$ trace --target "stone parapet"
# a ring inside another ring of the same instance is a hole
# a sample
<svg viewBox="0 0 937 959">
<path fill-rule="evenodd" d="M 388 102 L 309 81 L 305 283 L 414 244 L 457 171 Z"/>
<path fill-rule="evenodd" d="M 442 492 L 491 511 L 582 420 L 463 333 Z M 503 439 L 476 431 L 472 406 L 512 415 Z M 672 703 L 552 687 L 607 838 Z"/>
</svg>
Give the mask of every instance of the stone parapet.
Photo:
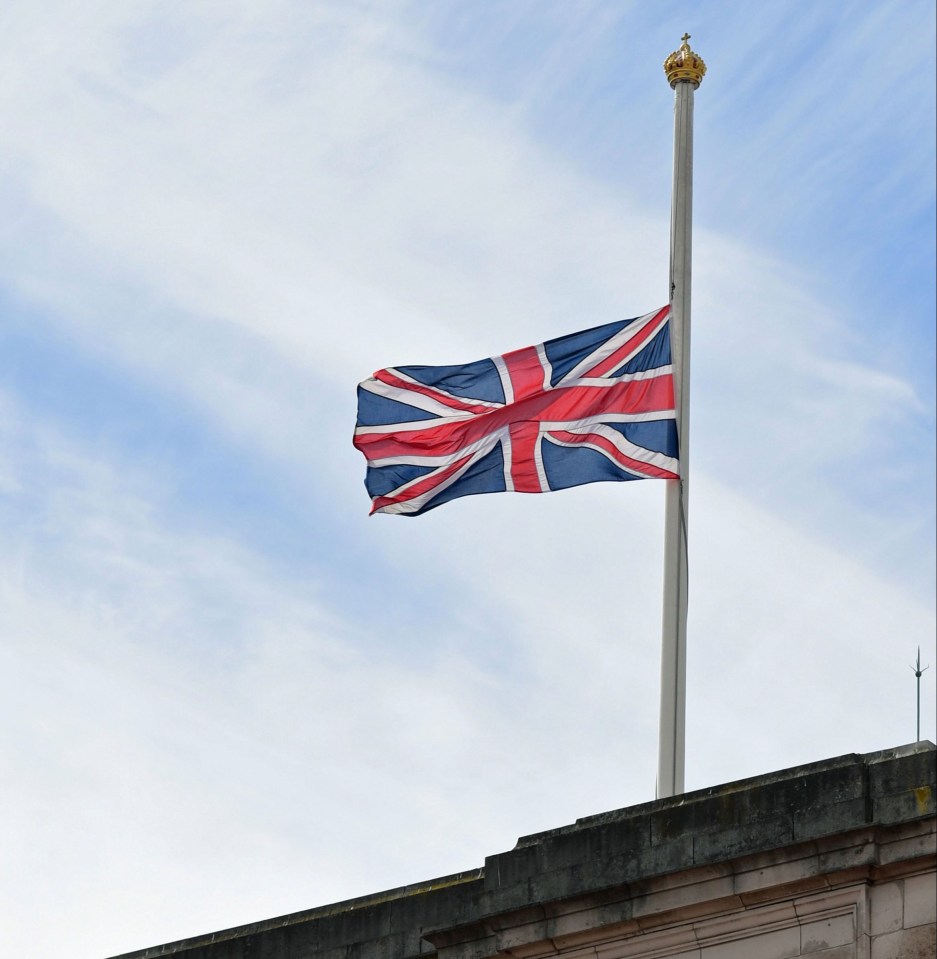
<svg viewBox="0 0 937 959">
<path fill-rule="evenodd" d="M 492 955 L 523 959 L 565 955 L 571 959 L 780 959 L 809 955 L 832 959 L 886 959 L 891 955 L 932 959 L 935 926 L 933 884 L 937 869 L 934 744 L 922 743 L 869 754 L 846 756 L 581 819 L 571 825 L 521 838 L 513 850 L 488 857 L 482 869 L 128 954 L 120 959 L 367 959 L 483 959 Z"/>
</svg>

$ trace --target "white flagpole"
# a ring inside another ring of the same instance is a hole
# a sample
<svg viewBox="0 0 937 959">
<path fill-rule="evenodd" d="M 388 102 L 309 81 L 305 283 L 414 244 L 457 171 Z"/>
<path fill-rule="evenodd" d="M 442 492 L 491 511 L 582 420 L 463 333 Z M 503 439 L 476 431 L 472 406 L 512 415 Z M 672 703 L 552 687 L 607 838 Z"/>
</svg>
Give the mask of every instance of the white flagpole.
<svg viewBox="0 0 937 959">
<path fill-rule="evenodd" d="M 689 35 L 685 33 L 681 47 L 666 59 L 664 69 L 675 95 L 674 159 L 671 231 L 670 285 L 672 314 L 670 321 L 680 467 L 680 480 L 665 480 L 665 540 L 657 797 L 664 798 L 684 792 L 687 589 L 688 583 L 687 543 L 688 488 L 692 190 L 693 138 L 693 97 L 706 70 L 705 64 L 688 46 Z"/>
</svg>

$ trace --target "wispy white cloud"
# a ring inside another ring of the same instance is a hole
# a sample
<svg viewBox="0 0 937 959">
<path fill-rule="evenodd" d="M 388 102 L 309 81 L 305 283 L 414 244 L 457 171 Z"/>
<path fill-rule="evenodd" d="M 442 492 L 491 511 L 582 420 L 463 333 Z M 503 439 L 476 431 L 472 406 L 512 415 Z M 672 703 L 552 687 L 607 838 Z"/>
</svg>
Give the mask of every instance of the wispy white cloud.
<svg viewBox="0 0 937 959">
<path fill-rule="evenodd" d="M 197 484 L 202 463 L 150 420 L 116 425 L 20 375 L 4 393 L 0 455 L 0 582 L 6 619 L 6 693 L 0 760 L 19 788 L 4 822 L 10 846 L 27 868 L 6 880 L 14 951 L 54 956 L 83 929 L 88 955 L 118 951 L 472 866 L 523 833 L 650 797 L 654 778 L 662 489 L 652 484 L 594 486 L 545 497 L 473 497 L 415 521 L 367 517 L 360 458 L 350 445 L 355 381 L 388 362 L 458 362 L 658 306 L 666 292 L 667 204 L 636 193 L 648 150 L 627 151 L 618 177 L 592 177 L 585 148 L 550 142 L 542 111 L 605 36 L 624 22 L 641 38 L 640 8 L 550 6 L 546 34 L 559 38 L 508 91 L 439 53 L 439 23 L 404 4 L 223 4 L 182 11 L 160 5 L 102 3 L 41 13 L 16 5 L 3 42 L 0 276 L 18 343 L 56 343 L 36 360 L 98 373 L 115 408 L 136 395 L 198 429 L 190 446 L 210 445 L 215 479 Z M 756 246 L 737 219 L 709 220 L 695 237 L 690 786 L 907 739 L 903 655 L 934 634 L 925 559 L 933 547 L 912 438 L 934 442 L 923 393 L 901 364 L 875 353 L 881 337 L 793 251 Z M 729 181 L 762 157 L 786 209 L 816 189 L 843 158 L 796 185 L 782 172 L 825 121 L 807 87 L 819 68 L 810 56 L 790 98 L 785 150 L 759 136 L 737 157 L 707 145 Z M 782 15 L 758 21 L 761 41 L 781 31 L 766 72 L 798 52 L 817 24 Z M 211 512 L 203 507 L 248 463 L 277 492 L 276 505 L 233 496 Z M 42 911 L 50 886 L 68 891 L 61 930 L 16 918 Z M 710 116 L 729 110 L 731 59 L 707 83 Z M 256 531 L 275 522 L 309 541 L 298 557 Z M 544 8 L 539 3 L 489 27 L 512 37 Z M 772 207 L 748 192 L 753 222 Z M 883 717 L 863 708 L 871 697 L 889 705 Z"/>
<path fill-rule="evenodd" d="M 561 493 L 556 499 L 498 497 L 465 501 L 466 510 L 402 534 L 401 523 L 376 521 L 375 546 L 406 558 L 414 581 L 431 582 L 432 568 L 443 561 L 459 591 L 448 598 L 448 624 L 428 623 L 420 636 L 373 642 L 313 582 L 287 583 L 268 563 L 234 540 L 187 531 L 160 517 L 166 490 L 129 464 L 96 459 L 47 428 L 11 486 L 32 499 L 33 526 L 45 532 L 6 540 L 2 554 L 6 635 L 3 750 L 7 775 L 17 786 L 5 818 L 6 845 L 32 868 L 13 877 L 9 900 L 38 906 L 50 884 L 67 886 L 80 872 L 83 886 L 65 897 L 72 924 L 22 932 L 50 956 L 80 927 L 96 954 L 356 893 L 471 865 L 521 832 L 645 798 L 653 776 L 658 554 L 634 546 L 655 541 L 660 489 L 650 484 Z M 811 731 L 835 713 L 851 719 L 826 737 L 832 751 L 883 746 L 904 738 L 905 676 L 893 669 L 908 635 L 928 634 L 933 616 L 858 566 L 804 538 L 726 489 L 697 481 L 692 639 L 690 785 L 759 772 L 766 741 L 777 764 L 807 761 Z M 892 708 L 873 716 L 860 707 L 872 694 Z M 99 912 L 128 915 L 93 930 Z M 493 542 L 481 507 L 502 532 Z M 44 479 L 47 488 L 29 489 L 26 476 Z M 460 537 L 454 554 L 439 543 Z"/>
</svg>

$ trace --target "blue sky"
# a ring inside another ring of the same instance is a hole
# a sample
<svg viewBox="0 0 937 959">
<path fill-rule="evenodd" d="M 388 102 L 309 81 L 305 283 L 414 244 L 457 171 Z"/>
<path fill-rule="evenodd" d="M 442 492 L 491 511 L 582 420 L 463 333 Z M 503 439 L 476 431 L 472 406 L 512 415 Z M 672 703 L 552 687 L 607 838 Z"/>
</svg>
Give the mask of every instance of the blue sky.
<svg viewBox="0 0 937 959">
<path fill-rule="evenodd" d="M 914 738 L 912 659 L 935 663 L 935 164 L 934 11 L 928 2 L 812 4 L 533 2 L 457 4 L 267 0 L 191 3 L 9 3 L 0 19 L 0 532 L 2 845 L 0 943 L 7 954 L 104 956 L 469 868 L 528 833 L 654 797 L 664 489 L 657 483 L 600 484 L 546 496 L 470 497 L 416 519 L 367 515 L 363 460 L 351 445 L 356 383 L 385 364 L 465 362 L 656 308 L 666 301 L 673 102 L 660 65 L 686 30 L 710 68 L 696 99 L 687 788 L 697 788 L 836 755 L 896 746 Z M 934 739 L 934 672 L 924 676 L 924 736 Z"/>
</svg>

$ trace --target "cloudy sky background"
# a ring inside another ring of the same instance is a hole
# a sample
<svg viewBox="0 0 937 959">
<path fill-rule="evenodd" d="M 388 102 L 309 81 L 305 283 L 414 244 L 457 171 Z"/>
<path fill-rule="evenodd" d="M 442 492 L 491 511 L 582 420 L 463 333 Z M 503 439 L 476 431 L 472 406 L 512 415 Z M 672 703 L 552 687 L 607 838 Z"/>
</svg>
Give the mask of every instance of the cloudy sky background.
<svg viewBox="0 0 937 959">
<path fill-rule="evenodd" d="M 696 98 L 687 789 L 699 788 L 798 764 L 914 740 L 914 650 L 934 664 L 935 309 L 934 12 L 931 2 L 536 2 L 225 0 L 221 2 L 9 0 L 0 16 L 0 398 L 0 950 L 6 955 L 92 959 L 475 867 L 528 833 L 654 797 L 663 517 L 662 483 L 600 484 L 546 496 L 471 496 L 418 519 L 367 515 L 363 460 L 351 445 L 356 383 L 384 364 L 465 362 L 656 308 L 666 302 L 673 100 L 660 66 L 686 29 L 710 70 Z M 924 677 L 923 737 L 934 739 L 934 666 Z"/>
</svg>

